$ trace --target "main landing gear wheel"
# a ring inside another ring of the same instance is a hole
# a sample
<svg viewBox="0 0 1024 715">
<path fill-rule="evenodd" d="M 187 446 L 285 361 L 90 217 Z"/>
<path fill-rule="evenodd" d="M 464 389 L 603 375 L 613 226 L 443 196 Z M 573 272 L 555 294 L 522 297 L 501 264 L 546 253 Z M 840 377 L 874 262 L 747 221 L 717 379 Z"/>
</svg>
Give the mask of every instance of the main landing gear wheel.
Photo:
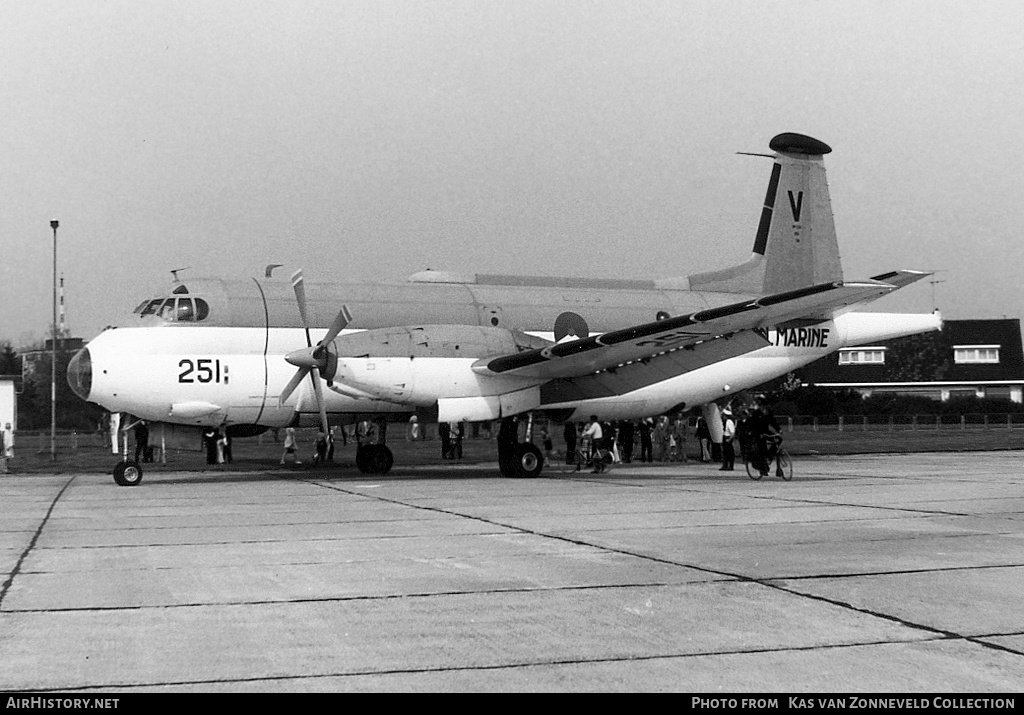
<svg viewBox="0 0 1024 715">
<path fill-rule="evenodd" d="M 137 486 L 142 480 L 143 472 L 140 466 L 134 461 L 127 460 L 118 463 L 113 470 L 113 477 L 115 482 L 121 486 Z"/>
<path fill-rule="evenodd" d="M 356 465 L 360 472 L 367 474 L 386 474 L 392 468 L 394 461 L 393 452 L 385 445 L 373 444 L 375 445 L 362 445 L 356 449 Z"/>
<path fill-rule="evenodd" d="M 539 476 L 543 468 L 544 460 L 541 450 L 531 443 L 521 443 L 516 446 L 511 458 L 503 465 L 501 471 L 505 476 L 515 478 L 533 478 Z"/>
</svg>

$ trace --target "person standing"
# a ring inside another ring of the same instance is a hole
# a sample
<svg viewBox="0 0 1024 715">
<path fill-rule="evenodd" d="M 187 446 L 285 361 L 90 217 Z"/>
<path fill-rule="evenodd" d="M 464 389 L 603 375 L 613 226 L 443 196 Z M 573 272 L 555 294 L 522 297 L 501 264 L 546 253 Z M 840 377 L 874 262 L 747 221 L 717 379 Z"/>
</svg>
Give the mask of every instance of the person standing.
<svg viewBox="0 0 1024 715">
<path fill-rule="evenodd" d="M 135 450 L 135 462 L 140 463 L 144 461 L 149 462 L 152 460 L 149 454 L 149 430 L 148 426 L 144 420 L 139 420 L 134 427 L 134 433 L 136 445 Z"/>
<path fill-rule="evenodd" d="M 497 448 L 499 465 L 503 474 L 507 473 L 511 470 L 519 440 L 519 425 L 517 416 L 509 416 L 501 419 L 497 436 Z"/>
<path fill-rule="evenodd" d="M 631 463 L 635 445 L 635 424 L 631 421 L 624 421 L 619 424 L 619 435 L 622 451 L 621 458 L 624 463 Z"/>
<path fill-rule="evenodd" d="M 438 425 L 438 432 L 441 443 L 441 455 L 443 459 L 450 459 L 452 447 L 451 440 L 451 428 L 449 422 L 440 422 Z"/>
<path fill-rule="evenodd" d="M 640 421 L 638 428 L 640 438 L 641 450 L 640 461 L 649 463 L 653 461 L 652 444 L 652 418 L 647 418 Z"/>
<path fill-rule="evenodd" d="M 575 455 L 577 447 L 577 428 L 575 423 L 571 422 L 566 422 L 563 429 L 563 438 L 566 446 L 565 459 L 565 464 L 573 464 L 575 460 Z"/>
<path fill-rule="evenodd" d="M 590 422 L 583 433 L 583 438 L 589 438 L 590 442 L 590 456 L 594 465 L 593 474 L 602 471 L 603 463 L 603 458 L 601 453 L 601 449 L 604 438 L 604 432 L 601 424 L 596 415 L 591 415 Z"/>
<path fill-rule="evenodd" d="M 733 471 L 735 462 L 735 452 L 733 444 L 733 440 L 735 436 L 736 426 L 730 409 L 727 408 L 722 411 L 722 449 L 723 461 L 719 471 Z"/>
<path fill-rule="evenodd" d="M 227 426 L 221 439 L 221 442 L 223 446 L 223 452 L 225 463 L 233 463 L 232 445 L 232 441 Z"/>
<path fill-rule="evenodd" d="M 686 415 L 680 415 L 675 422 L 676 427 L 675 432 L 678 448 L 678 460 L 682 462 L 688 462 L 687 445 L 687 431 L 688 423 Z"/>
<path fill-rule="evenodd" d="M 321 424 L 319 429 L 315 445 L 314 464 L 320 465 L 326 462 L 328 451 L 328 436 Z"/>
<path fill-rule="evenodd" d="M 661 462 L 665 461 L 670 445 L 669 423 L 667 416 L 661 416 L 654 427 L 652 437 L 654 452 L 654 460 Z"/>
<path fill-rule="evenodd" d="M 217 441 L 218 437 L 216 428 L 212 427 L 206 427 L 203 433 L 203 443 L 206 453 L 206 464 L 217 464 Z"/>
<path fill-rule="evenodd" d="M 215 429 L 213 439 L 214 439 L 216 454 L 216 463 L 221 464 L 225 463 L 225 444 L 223 436 L 219 429 Z"/>
<path fill-rule="evenodd" d="M 465 422 L 459 422 L 453 423 L 451 431 L 452 438 L 451 447 L 452 459 L 462 459 L 463 455 L 463 442 L 465 434 Z"/>
<path fill-rule="evenodd" d="M 697 418 L 697 424 L 695 434 L 698 440 L 700 447 L 700 458 L 702 462 L 706 462 L 711 461 L 711 454 L 710 450 L 711 438 L 710 430 L 703 416 Z"/>
<path fill-rule="evenodd" d="M 750 420 L 750 410 L 747 407 L 740 412 L 739 418 L 736 422 L 736 428 L 734 438 L 734 445 L 738 444 L 740 457 L 745 461 L 751 459 L 752 454 L 751 443 Z"/>
<path fill-rule="evenodd" d="M 335 443 L 339 435 L 344 436 L 344 429 L 337 425 L 331 427 L 331 431 L 328 436 L 328 445 L 327 462 L 334 462 L 334 457 Z"/>
<path fill-rule="evenodd" d="M 293 463 L 297 465 L 301 464 L 297 457 L 296 451 L 297 447 L 297 443 L 294 427 L 287 427 L 285 430 L 284 449 L 280 463 L 285 464 L 288 457 L 290 456 Z"/>
</svg>

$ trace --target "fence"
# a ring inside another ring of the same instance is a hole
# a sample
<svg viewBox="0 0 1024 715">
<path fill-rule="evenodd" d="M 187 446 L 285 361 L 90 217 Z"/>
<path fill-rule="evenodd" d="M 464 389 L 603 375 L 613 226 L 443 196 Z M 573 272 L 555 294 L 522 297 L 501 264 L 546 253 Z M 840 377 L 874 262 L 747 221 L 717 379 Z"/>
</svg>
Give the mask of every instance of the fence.
<svg viewBox="0 0 1024 715">
<path fill-rule="evenodd" d="M 937 415 L 895 415 L 885 416 L 871 415 L 775 416 L 783 432 L 868 431 L 936 431 L 959 430 L 1024 430 L 1024 413 L 995 414 L 972 413 Z M 109 433 L 93 431 L 58 430 L 56 434 L 56 448 L 61 451 L 82 449 L 110 448 Z M 39 454 L 50 451 L 50 430 L 18 430 L 14 442 L 17 449 L 35 449 Z M 485 428 L 478 434 L 473 430 L 467 430 L 467 438 L 489 438 L 492 433 Z M 534 422 L 534 430 L 538 434 L 541 427 L 555 428 L 542 418 Z M 388 436 L 394 439 L 405 439 L 405 433 L 399 429 Z M 436 433 L 428 436 L 426 426 L 422 426 L 420 439 L 436 438 Z M 262 435 L 260 441 L 267 439 L 271 435 Z"/>
<path fill-rule="evenodd" d="M 101 433 L 96 431 L 87 432 L 71 430 L 57 430 L 55 437 L 55 445 L 58 450 L 76 450 L 82 448 L 93 448 L 110 447 L 110 440 L 109 433 L 105 431 Z M 24 450 L 31 449 L 41 453 L 50 451 L 50 442 L 51 436 L 50 429 L 44 430 L 20 430 L 14 433 L 14 445 L 17 450 Z"/>
<path fill-rule="evenodd" d="M 777 416 L 777 420 L 784 431 L 891 431 L 1005 430 L 1024 429 L 1024 413 L 995 414 L 981 413 L 964 414 L 922 415 L 869 415 Z"/>
</svg>

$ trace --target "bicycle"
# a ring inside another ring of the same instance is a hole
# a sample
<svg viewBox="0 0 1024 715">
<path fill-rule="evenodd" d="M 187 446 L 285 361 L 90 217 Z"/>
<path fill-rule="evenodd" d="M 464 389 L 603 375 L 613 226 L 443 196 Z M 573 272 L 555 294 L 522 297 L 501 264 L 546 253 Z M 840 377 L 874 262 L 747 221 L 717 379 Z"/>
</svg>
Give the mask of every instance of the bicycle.
<svg viewBox="0 0 1024 715">
<path fill-rule="evenodd" d="M 790 456 L 786 450 L 781 447 L 781 437 L 776 436 L 773 438 L 776 445 L 775 455 L 767 461 L 767 467 L 770 473 L 773 461 L 775 465 L 775 475 L 786 481 L 790 481 L 793 476 L 793 465 Z M 745 467 L 749 478 L 753 480 L 760 480 L 764 475 L 754 463 L 754 459 L 755 455 L 749 452 L 744 456 Z"/>
<path fill-rule="evenodd" d="M 577 446 L 573 455 L 567 460 L 562 460 L 560 464 L 560 470 L 562 474 L 570 474 L 580 472 L 585 469 L 600 473 L 604 473 L 609 470 L 613 462 L 613 457 L 609 450 L 598 448 L 599 458 L 595 461 L 592 457 L 587 441 L 583 441 Z"/>
</svg>

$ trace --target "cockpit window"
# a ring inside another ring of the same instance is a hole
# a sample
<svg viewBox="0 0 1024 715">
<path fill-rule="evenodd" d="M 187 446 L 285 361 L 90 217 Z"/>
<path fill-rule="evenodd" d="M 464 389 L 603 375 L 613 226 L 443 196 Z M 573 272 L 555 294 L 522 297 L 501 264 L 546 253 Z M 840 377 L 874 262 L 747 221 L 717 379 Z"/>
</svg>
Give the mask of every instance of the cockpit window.
<svg viewBox="0 0 1024 715">
<path fill-rule="evenodd" d="M 194 322 L 201 321 L 207 318 L 209 314 L 209 306 L 207 302 L 200 298 L 171 297 L 154 299 L 141 303 L 135 310 L 140 316 L 155 315 L 169 322 Z"/>
<path fill-rule="evenodd" d="M 144 316 L 158 313 L 160 305 L 165 301 L 162 299 L 156 299 L 149 301 L 145 308 L 141 310 L 141 315 Z"/>
<path fill-rule="evenodd" d="M 192 299 L 187 298 L 178 298 L 177 307 L 176 320 L 183 322 L 190 322 L 195 320 L 195 316 Z"/>
</svg>

